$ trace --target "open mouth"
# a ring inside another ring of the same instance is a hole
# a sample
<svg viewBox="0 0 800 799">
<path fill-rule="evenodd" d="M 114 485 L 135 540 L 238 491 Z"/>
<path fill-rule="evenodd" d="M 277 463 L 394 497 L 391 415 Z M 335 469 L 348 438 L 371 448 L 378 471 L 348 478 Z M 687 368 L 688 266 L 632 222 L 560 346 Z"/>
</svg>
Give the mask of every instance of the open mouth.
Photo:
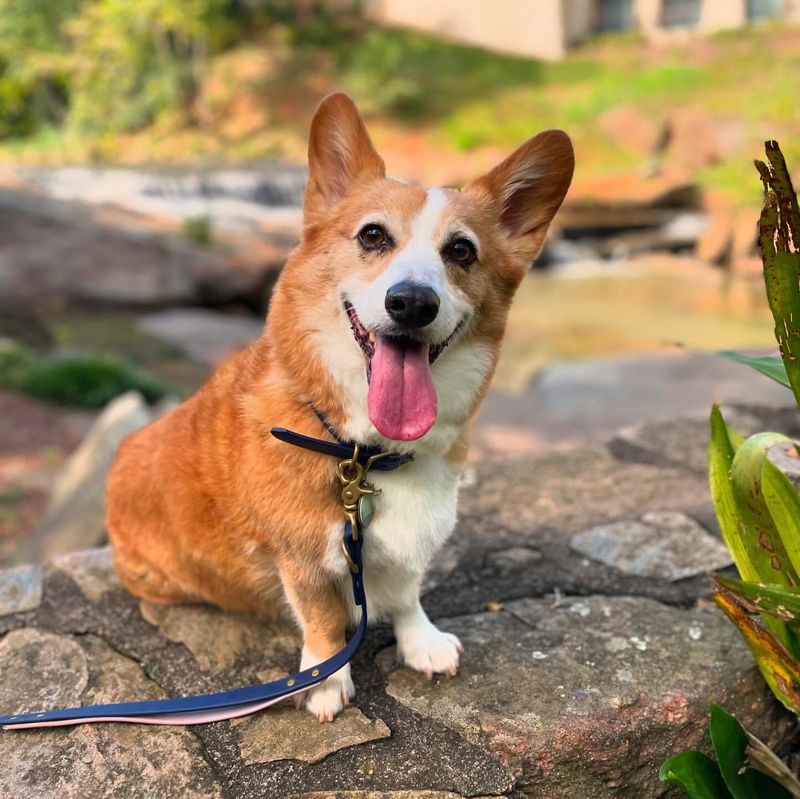
<svg viewBox="0 0 800 799">
<path fill-rule="evenodd" d="M 377 339 L 377 334 L 367 331 L 362 324 L 353 305 L 345 300 L 344 305 L 354 337 L 365 356 L 367 360 L 367 376 L 369 381 L 371 374 L 371 361 L 375 351 L 375 343 Z M 416 339 L 404 336 L 390 337 L 399 342 L 410 345 L 428 346 L 428 360 L 431 366 L 458 334 L 464 323 L 463 319 L 445 340 L 434 345 L 426 345 Z"/>
<path fill-rule="evenodd" d="M 437 397 L 431 373 L 431 366 L 461 329 L 461 322 L 443 342 L 432 345 L 410 336 L 389 336 L 365 330 L 353 305 L 345 300 L 344 305 L 354 337 L 365 356 L 368 385 L 368 410 L 370 419 L 380 433 L 387 438 L 405 441 L 415 440 L 425 435 L 435 422 L 437 413 Z"/>
</svg>

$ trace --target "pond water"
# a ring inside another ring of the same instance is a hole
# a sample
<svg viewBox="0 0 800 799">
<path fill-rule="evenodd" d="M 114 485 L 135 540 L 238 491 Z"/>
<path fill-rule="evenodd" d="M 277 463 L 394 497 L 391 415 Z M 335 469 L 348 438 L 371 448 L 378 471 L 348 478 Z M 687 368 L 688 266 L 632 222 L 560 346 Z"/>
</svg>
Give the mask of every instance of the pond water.
<svg viewBox="0 0 800 799">
<path fill-rule="evenodd" d="M 618 266 L 585 269 L 571 268 L 550 272 L 532 272 L 523 282 L 510 313 L 506 340 L 494 384 L 505 391 L 520 391 L 542 367 L 554 362 L 632 353 L 666 353 L 682 348 L 707 352 L 723 349 L 776 348 L 771 319 L 761 278 L 738 278 L 688 257 L 650 256 Z"/>
</svg>

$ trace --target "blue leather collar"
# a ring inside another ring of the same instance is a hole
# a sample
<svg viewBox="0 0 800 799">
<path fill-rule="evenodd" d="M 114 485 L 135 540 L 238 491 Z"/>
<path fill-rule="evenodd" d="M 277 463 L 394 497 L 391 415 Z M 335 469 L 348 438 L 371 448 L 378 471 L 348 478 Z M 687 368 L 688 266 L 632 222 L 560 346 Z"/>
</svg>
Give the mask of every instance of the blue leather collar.
<svg viewBox="0 0 800 799">
<path fill-rule="evenodd" d="M 317 685 L 343 667 L 352 659 L 364 640 L 367 628 L 367 610 L 364 590 L 362 557 L 363 535 L 352 536 L 351 523 L 346 521 L 343 532 L 343 545 L 356 568 L 351 570 L 353 600 L 361 610 L 361 617 L 355 633 L 343 649 L 327 660 L 313 667 L 269 683 L 204 695 L 145 701 L 96 705 L 0 717 L 0 726 L 8 730 L 108 721 L 170 725 L 185 725 L 233 718 L 250 714 Z M 330 433 L 337 439 L 336 443 L 310 437 L 276 426 L 271 432 L 274 437 L 289 444 L 342 459 L 353 458 L 355 443 L 341 441 L 322 416 L 317 414 Z M 370 468 L 387 471 L 396 469 L 414 456 L 389 454 L 374 462 Z M 364 448 L 359 452 L 359 461 L 364 465 L 378 451 Z"/>
</svg>

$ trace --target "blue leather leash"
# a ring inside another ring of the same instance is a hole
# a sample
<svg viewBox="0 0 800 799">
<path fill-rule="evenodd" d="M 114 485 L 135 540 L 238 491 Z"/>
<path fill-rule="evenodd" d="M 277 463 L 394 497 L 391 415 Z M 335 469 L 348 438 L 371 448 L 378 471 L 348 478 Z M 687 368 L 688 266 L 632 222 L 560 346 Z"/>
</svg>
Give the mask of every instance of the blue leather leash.
<svg viewBox="0 0 800 799">
<path fill-rule="evenodd" d="M 335 431 L 321 415 L 315 411 L 326 428 L 336 439 L 336 443 L 310 437 L 279 427 L 273 428 L 271 432 L 274 437 L 289 444 L 342 459 L 337 473 L 343 485 L 342 495 L 346 518 L 342 542 L 343 553 L 350 567 L 353 597 L 356 606 L 361 607 L 361 618 L 354 634 L 344 648 L 330 658 L 313 667 L 269 683 L 204 695 L 134 702 L 95 705 L 0 717 L 0 726 L 8 730 L 108 721 L 168 725 L 186 725 L 228 719 L 250 714 L 317 685 L 346 665 L 361 646 L 367 631 L 367 609 L 363 581 L 362 547 L 363 535 L 359 533 L 365 525 L 359 515 L 359 499 L 378 492 L 363 480 L 370 469 L 391 471 L 411 460 L 414 456 L 385 453 L 340 440 Z"/>
</svg>

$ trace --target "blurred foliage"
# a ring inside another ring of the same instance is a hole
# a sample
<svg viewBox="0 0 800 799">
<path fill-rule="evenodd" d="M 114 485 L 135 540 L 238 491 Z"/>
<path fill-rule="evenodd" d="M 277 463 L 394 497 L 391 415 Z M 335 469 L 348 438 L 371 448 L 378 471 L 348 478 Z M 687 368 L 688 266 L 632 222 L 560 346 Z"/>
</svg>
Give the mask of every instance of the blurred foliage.
<svg viewBox="0 0 800 799">
<path fill-rule="evenodd" d="M 182 115 L 187 123 L 203 123 L 204 109 L 195 104 L 211 57 L 242 38 L 254 27 L 302 19 L 301 28 L 309 39 L 319 38 L 319 29 L 328 29 L 332 13 L 324 3 L 306 3 L 289 0 L 81 0 L 0 0 L 0 137 L 23 137 L 63 124 L 75 131 L 96 134 L 126 132 L 143 128 L 166 112 Z"/>
<path fill-rule="evenodd" d="M 358 42 L 358 46 L 341 48 L 338 54 L 343 82 L 358 99 L 366 113 L 388 113 L 407 120 L 415 120 L 445 113 L 468 102 L 473 102 L 492 93 L 500 86 L 512 87 L 537 84 L 541 78 L 543 63 L 530 59 L 501 56 L 476 47 L 445 43 L 433 37 L 415 32 L 378 28 L 366 31 Z"/>
<path fill-rule="evenodd" d="M 41 400 L 77 407 L 88 408 L 102 407 L 115 397 L 130 390 L 138 390 L 148 402 L 154 402 L 173 392 L 163 383 L 139 372 L 122 360 L 100 356 L 80 355 L 59 357 L 42 355 L 0 339 L 0 388 L 20 392 Z"/>
<path fill-rule="evenodd" d="M 350 92 L 361 108 L 388 125 L 374 127 L 378 140 L 395 126 L 412 124 L 428 145 L 464 152 L 484 145 L 513 146 L 545 127 L 563 127 L 573 134 L 584 178 L 653 168 L 653 157 L 603 123 L 606 112 L 628 106 L 646 125 L 665 126 L 677 109 L 689 108 L 728 125 L 735 156 L 712 159 L 694 169 L 693 180 L 721 192 L 738 205 L 752 206 L 759 200 L 756 186 L 748 179 L 749 161 L 740 156 L 770 132 L 782 131 L 789 156 L 800 158 L 800 126 L 795 110 L 796 78 L 800 64 L 800 29 L 780 22 L 653 48 L 634 33 L 599 36 L 572 50 L 563 60 L 552 63 L 500 54 L 451 42 L 427 33 L 376 26 L 360 14 L 358 0 L 7 0 L 0 0 L 0 137 L 6 140 L 0 153 L 15 158 L 127 162 L 193 160 L 200 157 L 246 160 L 283 155 L 302 158 L 309 117 L 322 94 L 337 88 Z M 773 82 L 767 94 L 761 84 L 764 52 L 769 52 Z"/>
<path fill-rule="evenodd" d="M 212 244 L 213 240 L 213 220 L 207 214 L 185 217 L 182 222 L 182 233 L 187 240 L 202 246 L 208 246 Z"/>
</svg>

